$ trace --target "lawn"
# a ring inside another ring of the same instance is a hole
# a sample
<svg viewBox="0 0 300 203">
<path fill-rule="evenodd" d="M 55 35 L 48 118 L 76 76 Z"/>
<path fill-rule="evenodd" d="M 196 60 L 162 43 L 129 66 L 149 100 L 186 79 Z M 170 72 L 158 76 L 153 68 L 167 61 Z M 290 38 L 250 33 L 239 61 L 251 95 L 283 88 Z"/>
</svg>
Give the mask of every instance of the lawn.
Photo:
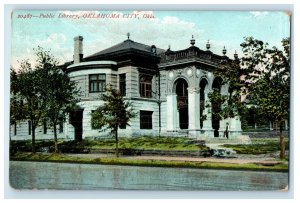
<svg viewBox="0 0 300 203">
<path fill-rule="evenodd" d="M 276 152 L 280 150 L 279 141 L 279 139 L 275 138 L 253 138 L 252 140 L 251 138 L 252 144 L 246 144 L 248 145 L 242 144 L 237 144 L 233 145 L 229 144 L 222 145 L 222 146 L 233 149 L 235 151 L 239 154 L 264 154 L 269 153 Z M 288 139 L 285 139 L 285 149 L 288 150 L 289 150 L 289 143 Z"/>
<path fill-rule="evenodd" d="M 188 138 L 182 137 L 157 137 L 141 136 L 143 137 L 129 138 L 119 138 L 119 149 L 127 149 L 150 150 L 192 150 L 207 149 L 207 147 L 202 146 L 198 146 L 196 141 Z M 63 152 L 77 152 L 79 153 L 85 150 L 100 149 L 115 149 L 115 140 L 111 138 L 101 139 L 97 140 L 89 139 L 85 139 L 81 141 L 76 141 L 74 140 L 70 141 L 66 141 L 60 140 L 58 145 L 59 149 Z M 11 141 L 11 149 L 14 149 L 16 151 L 20 151 L 31 152 L 31 140 L 27 141 Z M 36 141 L 36 148 L 39 149 L 38 151 L 43 151 L 41 149 L 50 148 L 51 152 L 53 149 L 53 141 L 49 140 L 45 141 Z"/>
<path fill-rule="evenodd" d="M 198 146 L 196 141 L 185 137 L 157 137 L 141 136 L 143 137 L 127 138 L 119 138 L 119 148 L 127 150 L 168 150 L 166 151 L 175 150 L 205 150 L 209 148 L 202 146 Z M 112 138 L 108 138 L 104 139 L 95 140 L 91 139 L 85 139 L 81 141 L 74 141 L 76 140 L 69 141 L 59 140 L 59 148 L 61 152 L 68 153 L 79 153 L 86 152 L 90 150 L 105 149 L 111 150 L 115 149 L 115 140 Z M 279 144 L 279 140 L 276 138 L 251 138 L 252 144 L 225 144 L 221 146 L 234 149 L 238 154 L 262 154 L 275 152 L 280 150 Z M 26 141 L 11 141 L 11 152 L 23 151 L 24 152 L 31 152 L 31 139 Z M 52 140 L 37 140 L 36 145 L 37 151 L 44 151 L 44 150 L 52 152 L 54 147 L 54 144 Z M 286 150 L 289 150 L 289 143 L 288 139 L 285 139 Z"/>
</svg>

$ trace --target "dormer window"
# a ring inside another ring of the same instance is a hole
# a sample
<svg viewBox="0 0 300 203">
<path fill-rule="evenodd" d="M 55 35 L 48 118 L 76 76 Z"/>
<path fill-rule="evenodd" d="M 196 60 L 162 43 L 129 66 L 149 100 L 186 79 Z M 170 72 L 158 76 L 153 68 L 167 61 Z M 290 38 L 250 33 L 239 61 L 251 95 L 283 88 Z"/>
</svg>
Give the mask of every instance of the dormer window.
<svg viewBox="0 0 300 203">
<path fill-rule="evenodd" d="M 152 76 L 146 75 L 142 75 L 140 78 L 140 96 L 143 97 L 151 98 L 152 96 Z"/>
<path fill-rule="evenodd" d="M 106 75 L 104 74 L 92 74 L 94 75 L 89 75 L 89 92 L 92 93 L 99 92 L 103 92 L 105 91 L 106 81 Z"/>
<path fill-rule="evenodd" d="M 155 45 L 152 45 L 151 48 L 151 52 L 155 54 L 156 54 L 156 49 Z"/>
</svg>

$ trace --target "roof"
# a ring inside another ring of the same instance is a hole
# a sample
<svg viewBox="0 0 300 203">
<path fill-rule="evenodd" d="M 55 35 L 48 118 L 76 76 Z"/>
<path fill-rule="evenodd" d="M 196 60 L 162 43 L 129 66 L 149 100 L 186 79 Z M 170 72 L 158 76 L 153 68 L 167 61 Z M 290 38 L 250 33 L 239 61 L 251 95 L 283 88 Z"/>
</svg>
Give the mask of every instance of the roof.
<svg viewBox="0 0 300 203">
<path fill-rule="evenodd" d="M 104 55 L 121 51 L 130 50 L 136 50 L 144 52 L 152 53 L 151 50 L 154 45 L 150 46 L 136 42 L 133 41 L 129 39 L 128 39 L 124 41 L 111 47 L 96 53 L 86 57 L 84 58 L 93 58 L 99 56 Z M 160 53 L 164 52 L 164 50 L 159 48 L 156 48 L 156 54 L 160 54 Z"/>
</svg>

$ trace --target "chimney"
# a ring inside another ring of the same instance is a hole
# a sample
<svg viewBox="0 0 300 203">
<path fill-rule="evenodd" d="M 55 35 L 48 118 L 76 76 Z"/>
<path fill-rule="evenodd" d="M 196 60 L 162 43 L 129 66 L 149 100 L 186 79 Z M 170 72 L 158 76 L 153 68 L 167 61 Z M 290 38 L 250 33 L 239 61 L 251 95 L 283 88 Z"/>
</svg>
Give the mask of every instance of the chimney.
<svg viewBox="0 0 300 203">
<path fill-rule="evenodd" d="M 74 37 L 74 54 L 73 56 L 74 64 L 79 63 L 82 61 L 83 55 L 83 49 L 82 45 L 83 37 L 81 36 L 76 36 L 78 37 Z"/>
</svg>

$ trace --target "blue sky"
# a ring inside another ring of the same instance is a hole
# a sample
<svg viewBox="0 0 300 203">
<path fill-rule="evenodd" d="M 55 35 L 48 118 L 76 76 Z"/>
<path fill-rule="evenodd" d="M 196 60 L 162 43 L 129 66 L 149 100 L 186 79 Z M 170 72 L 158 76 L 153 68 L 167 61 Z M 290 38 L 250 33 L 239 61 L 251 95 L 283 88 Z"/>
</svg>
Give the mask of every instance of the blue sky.
<svg viewBox="0 0 300 203">
<path fill-rule="evenodd" d="M 14 11 L 12 17 L 12 40 L 11 66 L 18 68 L 18 61 L 27 58 L 34 62 L 34 57 L 33 48 L 40 46 L 48 50 L 51 49 L 52 53 L 59 59 L 61 63 L 72 60 L 73 52 L 73 37 L 80 35 L 84 37 L 83 46 L 84 57 L 121 42 L 127 39 L 127 33 L 130 33 L 130 38 L 134 41 L 149 45 L 153 45 L 166 50 L 170 44 L 172 50 L 184 49 L 190 46 L 190 39 L 193 34 L 196 41 L 196 45 L 201 49 L 205 49 L 206 42 L 210 39 L 211 47 L 211 51 L 217 54 L 221 54 L 224 45 L 226 47 L 228 56 L 232 58 L 235 50 L 241 55 L 240 44 L 245 36 L 251 36 L 269 43 L 270 45 L 279 47 L 281 39 L 290 36 L 290 20 L 288 14 L 284 12 L 266 12 L 246 11 L 239 12 L 235 11 L 231 12 L 227 11 L 105 11 Z M 115 14 L 120 16 L 120 18 L 84 18 L 87 14 Z M 59 18 L 59 13 L 67 15 L 78 15 L 80 19 Z M 30 18 L 21 18 L 26 16 L 26 14 L 37 16 L 53 15 L 53 18 L 34 17 Z M 136 14 L 136 18 L 123 18 L 128 14 Z M 143 18 L 144 15 L 151 15 L 155 18 Z"/>
</svg>

